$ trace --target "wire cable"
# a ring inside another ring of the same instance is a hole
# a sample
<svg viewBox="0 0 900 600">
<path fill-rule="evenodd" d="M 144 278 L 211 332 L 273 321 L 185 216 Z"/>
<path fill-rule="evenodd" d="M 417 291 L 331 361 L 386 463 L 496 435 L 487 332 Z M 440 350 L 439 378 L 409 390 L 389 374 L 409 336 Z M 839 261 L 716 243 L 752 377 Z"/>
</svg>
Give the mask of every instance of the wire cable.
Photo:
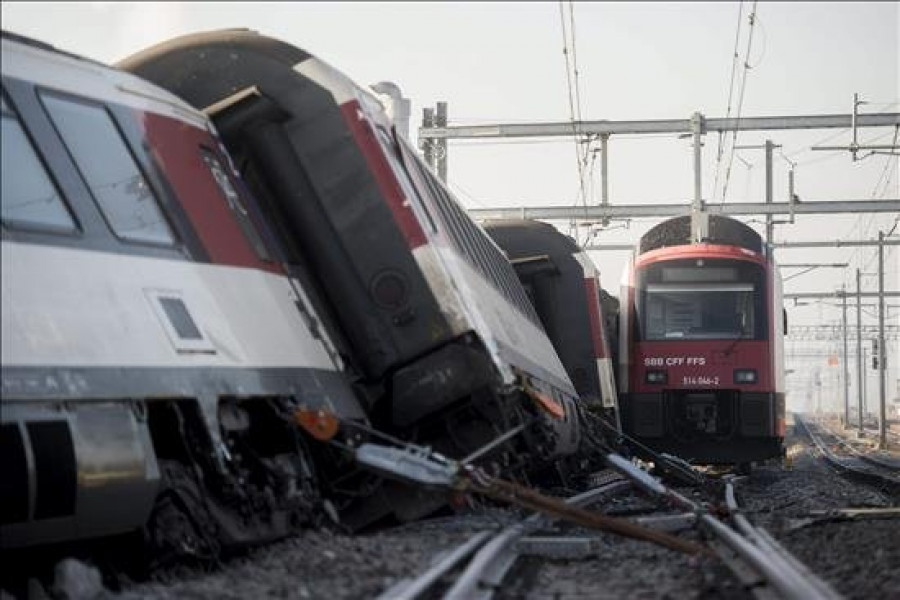
<svg viewBox="0 0 900 600">
<path fill-rule="evenodd" d="M 738 5 L 738 14 L 734 45 L 729 86 L 726 114 L 726 118 L 730 118 L 732 109 L 732 105 L 735 77 L 739 60 L 739 45 L 741 28 L 743 13 L 743 0 Z M 716 168 L 713 189 L 713 196 L 715 196 L 718 185 L 720 174 L 720 170 L 723 154 L 724 146 L 723 142 L 724 138 L 723 132 L 720 131 L 718 137 Z"/>
<path fill-rule="evenodd" d="M 570 36 L 572 39 L 572 55 L 573 61 L 577 59 L 574 47 L 574 37 L 573 32 L 567 32 L 564 1 L 560 0 L 558 4 L 563 42 L 563 53 L 565 62 L 568 98 L 570 116 L 577 168 L 579 179 L 579 187 L 581 199 L 587 215 L 587 202 L 584 189 L 585 185 L 584 168 L 581 149 L 579 144 L 576 117 L 580 120 L 580 106 L 577 112 L 575 102 L 577 83 L 577 65 L 574 73 L 576 82 L 573 87 L 573 69 L 569 57 Z M 574 27 L 574 17 L 572 13 L 572 4 L 570 0 L 570 22 Z M 576 230 L 575 242 L 580 245 Z M 572 224 L 574 228 L 574 219 Z"/>
<path fill-rule="evenodd" d="M 736 113 L 737 124 L 739 127 L 746 87 L 747 74 L 751 68 L 749 63 L 754 31 L 757 20 L 756 12 L 757 2 L 754 1 L 748 18 L 749 24 L 749 29 L 747 47 L 744 59 L 744 65 L 738 98 Z M 726 199 L 730 178 L 738 132 L 738 126 L 732 132 L 732 142 L 730 155 L 723 186 L 722 201 L 724 203 Z"/>
</svg>

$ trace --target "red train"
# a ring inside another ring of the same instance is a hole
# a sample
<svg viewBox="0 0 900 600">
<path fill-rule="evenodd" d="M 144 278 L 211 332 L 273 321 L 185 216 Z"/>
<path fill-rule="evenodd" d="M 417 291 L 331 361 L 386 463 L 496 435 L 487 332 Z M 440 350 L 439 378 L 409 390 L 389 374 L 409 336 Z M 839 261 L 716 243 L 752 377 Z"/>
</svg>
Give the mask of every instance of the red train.
<svg viewBox="0 0 900 600">
<path fill-rule="evenodd" d="M 2 33 L 2 392 L 0 408 L 0 551 L 142 532 L 159 555 L 191 554 L 211 558 L 228 549 L 284 536 L 305 522 L 328 514 L 355 528 L 389 514 L 412 519 L 447 501 L 356 470 L 345 452 L 313 442 L 294 420 L 299 408 L 327 410 L 346 424 L 335 440 L 348 448 L 373 426 L 462 460 L 478 450 L 476 464 L 495 463 L 508 474 L 536 474 L 575 453 L 581 439 L 576 393 L 509 262 L 393 128 L 377 99 L 345 76 L 298 49 L 244 30 L 190 36 L 148 51 L 126 63 L 138 76 L 6 32 Z"/>
<path fill-rule="evenodd" d="M 739 221 L 711 214 L 708 238 L 701 243 L 690 242 L 690 217 L 678 217 L 657 225 L 644 235 L 623 276 L 620 298 L 620 398 L 624 431 L 655 450 L 671 453 L 696 463 L 729 463 L 747 466 L 752 462 L 781 456 L 785 426 L 783 349 L 784 319 L 781 279 L 771 251 L 756 232 Z"/>
<path fill-rule="evenodd" d="M 2 395 L 0 399 L 0 550 L 143 532 L 148 548 L 161 560 L 182 555 L 215 557 L 220 549 L 286 535 L 318 513 L 323 504 L 322 466 L 292 416 L 297 407 L 328 410 L 348 421 L 368 420 L 329 335 L 314 325 L 321 319 L 283 258 L 252 196 L 246 193 L 208 118 L 173 95 L 136 77 L 6 32 L 2 34 Z"/>
<path fill-rule="evenodd" d="M 183 36 L 150 48 L 122 61 L 118 66 L 164 88 L 210 115 L 248 185 L 260 202 L 292 264 L 305 274 L 304 280 L 348 364 L 358 390 L 363 392 L 374 426 L 402 437 L 432 444 L 450 457 L 461 458 L 497 437 L 530 422 L 527 433 L 500 447 L 488 460 L 498 460 L 510 469 L 532 469 L 573 453 L 579 442 L 576 392 L 508 260 L 394 128 L 378 99 L 339 71 L 301 49 L 249 30 L 226 30 Z M 426 505 L 403 491 L 385 493 L 385 505 L 414 515 Z"/>
<path fill-rule="evenodd" d="M 614 368 L 607 328 L 609 323 L 602 304 L 600 274 L 588 255 L 570 238 L 549 224 L 531 220 L 490 220 L 483 223 L 485 230 L 504 251 L 515 269 L 583 403 L 597 414 L 603 414 L 611 425 L 618 427 L 618 404 Z"/>
</svg>

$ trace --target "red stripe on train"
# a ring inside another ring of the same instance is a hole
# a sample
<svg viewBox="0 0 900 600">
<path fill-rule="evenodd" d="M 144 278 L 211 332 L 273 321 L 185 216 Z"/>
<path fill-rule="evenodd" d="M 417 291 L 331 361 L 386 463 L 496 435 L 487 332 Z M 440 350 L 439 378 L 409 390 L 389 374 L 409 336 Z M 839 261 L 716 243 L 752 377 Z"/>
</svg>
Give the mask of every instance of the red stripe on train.
<svg viewBox="0 0 900 600">
<path fill-rule="evenodd" d="M 603 326 L 603 320 L 600 312 L 599 295 L 599 291 L 596 278 L 592 277 L 588 277 L 584 279 L 587 298 L 588 312 L 590 322 L 591 334 L 596 358 L 607 358 L 608 356 L 604 335 Z"/>
<path fill-rule="evenodd" d="M 398 174 L 395 174 L 385 155 L 381 144 L 376 137 L 374 130 L 362 111 L 357 100 L 353 100 L 343 104 L 340 108 L 350 131 L 363 154 L 381 192 L 410 248 L 414 249 L 427 243 L 427 239 L 423 230 L 397 180 Z"/>
</svg>

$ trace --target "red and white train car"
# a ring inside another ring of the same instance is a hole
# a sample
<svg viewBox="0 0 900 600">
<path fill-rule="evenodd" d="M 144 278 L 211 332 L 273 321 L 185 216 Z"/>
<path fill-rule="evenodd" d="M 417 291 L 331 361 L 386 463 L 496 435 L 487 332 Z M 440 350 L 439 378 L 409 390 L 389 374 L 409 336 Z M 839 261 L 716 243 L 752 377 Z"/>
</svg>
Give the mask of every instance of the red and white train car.
<svg viewBox="0 0 900 600">
<path fill-rule="evenodd" d="M 119 63 L 121 67 L 162 86 L 211 115 L 238 167 L 276 227 L 292 263 L 305 265 L 343 353 L 371 398 L 373 422 L 396 435 L 428 441 L 450 457 L 461 458 L 487 442 L 526 423 L 534 426 L 528 437 L 517 436 L 518 447 L 500 449 L 512 463 L 529 468 L 575 452 L 579 439 L 575 390 L 509 262 L 481 228 L 475 224 L 407 142 L 398 135 L 377 98 L 322 61 L 294 46 L 243 29 L 186 35 L 143 51 Z"/>
<path fill-rule="evenodd" d="M 604 414 L 611 425 L 618 427 L 618 405 L 614 368 L 606 328 L 607 320 L 602 308 L 600 274 L 590 257 L 570 238 L 549 224 L 531 220 L 488 220 L 483 223 L 485 230 L 503 250 L 513 265 L 582 402 L 598 413 Z"/>
<path fill-rule="evenodd" d="M 771 250 L 751 227 L 727 217 L 710 215 L 710 237 L 701 243 L 690 243 L 690 217 L 673 218 L 653 228 L 642 237 L 632 261 L 625 270 L 620 298 L 620 396 L 624 431 L 654 449 L 675 454 L 693 462 L 746 464 L 782 455 L 785 426 L 784 358 L 783 345 L 784 330 L 781 279 Z"/>
<path fill-rule="evenodd" d="M 130 532 L 146 526 L 151 543 L 160 551 L 214 554 L 219 547 L 283 535 L 308 515 L 319 500 L 314 467 L 291 415 L 295 407 L 322 408 L 348 419 L 366 418 L 342 372 L 342 365 L 300 285 L 290 276 L 251 198 L 245 192 L 208 119 L 175 96 L 136 77 L 5 32 L 2 39 L 2 387 L 0 422 L 0 542 L 2 549 Z"/>
</svg>

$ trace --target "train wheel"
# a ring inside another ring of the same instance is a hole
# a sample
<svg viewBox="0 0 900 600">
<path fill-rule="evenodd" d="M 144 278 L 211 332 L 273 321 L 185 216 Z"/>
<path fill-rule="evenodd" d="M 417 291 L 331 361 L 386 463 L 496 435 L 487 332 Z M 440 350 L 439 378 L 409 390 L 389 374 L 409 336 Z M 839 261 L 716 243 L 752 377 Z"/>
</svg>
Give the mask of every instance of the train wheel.
<svg viewBox="0 0 900 600">
<path fill-rule="evenodd" d="M 181 567 L 194 568 L 209 568 L 218 562 L 221 548 L 215 536 L 215 528 L 196 487 L 180 477 L 177 485 L 172 485 L 158 496 L 153 510 L 143 532 L 144 543 L 147 554 L 147 567 L 150 575 L 156 572 L 177 570 Z"/>
</svg>

